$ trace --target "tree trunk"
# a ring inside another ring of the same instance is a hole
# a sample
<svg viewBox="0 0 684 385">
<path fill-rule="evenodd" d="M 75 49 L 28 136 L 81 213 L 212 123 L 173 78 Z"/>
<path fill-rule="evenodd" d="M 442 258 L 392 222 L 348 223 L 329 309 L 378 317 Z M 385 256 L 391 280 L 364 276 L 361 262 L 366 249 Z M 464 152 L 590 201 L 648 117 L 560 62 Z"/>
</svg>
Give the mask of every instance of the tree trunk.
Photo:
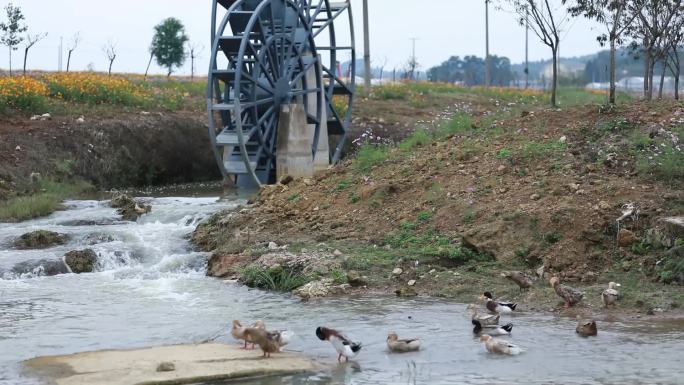
<svg viewBox="0 0 684 385">
<path fill-rule="evenodd" d="M 610 77 L 609 104 L 616 104 L 616 40 L 614 36 L 611 36 L 610 47 L 610 68 L 609 73 Z"/>
<path fill-rule="evenodd" d="M 23 74 L 25 77 L 26 73 L 27 57 L 29 48 L 27 47 L 26 46 L 25 51 L 23 63 Z"/>
<path fill-rule="evenodd" d="M 551 48 L 553 52 L 552 59 L 553 63 L 552 64 L 552 75 L 551 98 L 551 104 L 554 108 L 556 106 L 557 88 L 557 78 L 558 74 L 557 61 L 557 45 Z"/>
<path fill-rule="evenodd" d="M 170 77 L 172 73 L 172 67 L 169 67 L 168 69 L 167 76 L 167 80 L 171 78 Z"/>
<path fill-rule="evenodd" d="M 145 81 L 148 75 L 149 69 L 150 68 L 153 57 L 153 55 L 151 52 L 147 67 L 145 73 L 144 77 Z"/>
<path fill-rule="evenodd" d="M 644 60 L 645 65 L 644 70 L 644 84 L 643 88 L 644 92 L 644 97 L 647 101 L 648 99 L 648 93 L 650 80 L 649 79 L 650 68 L 649 68 L 651 63 L 650 56 L 650 50 L 646 48 Z M 649 40 L 645 40 L 645 45 L 647 45 Z"/>
<path fill-rule="evenodd" d="M 679 84 L 680 70 L 678 65 L 677 67 L 674 76 L 675 76 L 674 83 L 674 96 L 675 100 L 679 100 Z"/>
<path fill-rule="evenodd" d="M 664 82 L 665 77 L 666 67 L 665 63 L 663 63 L 662 68 L 659 87 L 658 98 L 660 100 L 663 98 L 663 94 Z"/>
<path fill-rule="evenodd" d="M 111 76 L 112 67 L 114 60 L 110 60 L 108 72 L 108 76 Z"/>
<path fill-rule="evenodd" d="M 191 81 L 194 81 L 194 55 L 191 55 Z"/>
<path fill-rule="evenodd" d="M 647 100 L 650 100 L 649 101 L 653 99 L 653 90 L 654 92 L 653 80 L 655 65 L 655 60 L 656 59 L 651 56 L 651 60 L 650 61 L 648 79 L 649 77 L 649 82 L 648 95 Z"/>
<path fill-rule="evenodd" d="M 70 59 L 73 51 L 71 50 L 69 50 L 68 53 L 67 63 L 66 70 L 67 74 L 69 72 L 70 64 Z"/>
</svg>

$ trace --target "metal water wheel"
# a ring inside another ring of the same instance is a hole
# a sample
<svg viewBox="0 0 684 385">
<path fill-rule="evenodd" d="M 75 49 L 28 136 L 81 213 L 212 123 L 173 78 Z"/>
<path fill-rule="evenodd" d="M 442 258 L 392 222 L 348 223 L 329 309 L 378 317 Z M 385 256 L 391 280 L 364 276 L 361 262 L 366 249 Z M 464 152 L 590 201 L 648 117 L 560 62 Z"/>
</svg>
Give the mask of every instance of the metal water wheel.
<svg viewBox="0 0 684 385">
<path fill-rule="evenodd" d="M 326 128 L 333 150 L 327 156 L 330 162 L 336 162 L 340 158 L 350 122 L 355 88 L 355 54 L 352 16 L 349 1 L 333 2 L 326 0 L 215 0 L 213 5 L 212 24 L 212 55 L 210 61 L 208 93 L 209 134 L 215 156 L 224 177 L 233 177 L 237 181 L 244 177 L 257 184 L 273 183 L 275 179 L 277 140 L 281 105 L 293 103 L 304 105 L 308 124 L 313 126 L 311 156 L 315 158 L 322 127 Z M 336 31 L 336 21 L 348 19 L 348 37 L 345 46 L 338 46 L 339 27 Z M 346 58 L 350 59 L 347 75 L 340 73 L 339 59 L 342 51 L 348 52 Z"/>
</svg>

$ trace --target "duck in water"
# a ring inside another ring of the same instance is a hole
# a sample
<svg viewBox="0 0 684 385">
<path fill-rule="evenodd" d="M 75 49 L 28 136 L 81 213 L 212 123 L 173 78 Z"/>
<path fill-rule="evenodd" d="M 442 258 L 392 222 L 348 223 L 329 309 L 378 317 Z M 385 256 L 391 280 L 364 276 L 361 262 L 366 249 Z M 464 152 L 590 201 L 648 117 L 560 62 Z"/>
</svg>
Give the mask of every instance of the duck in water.
<svg viewBox="0 0 684 385">
<path fill-rule="evenodd" d="M 502 302 L 494 300 L 491 292 L 485 291 L 480 298 L 486 301 L 486 307 L 490 312 L 495 313 L 506 313 L 514 311 L 518 305 L 516 303 L 508 302 Z"/>
</svg>

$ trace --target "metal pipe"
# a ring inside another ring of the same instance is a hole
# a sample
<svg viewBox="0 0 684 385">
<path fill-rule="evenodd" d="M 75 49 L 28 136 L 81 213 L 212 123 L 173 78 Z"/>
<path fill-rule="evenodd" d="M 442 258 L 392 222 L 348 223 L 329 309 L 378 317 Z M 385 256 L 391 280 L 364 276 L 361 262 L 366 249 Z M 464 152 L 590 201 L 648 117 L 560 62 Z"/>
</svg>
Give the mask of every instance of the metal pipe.
<svg viewBox="0 0 684 385">
<path fill-rule="evenodd" d="M 363 0 L 363 10 L 364 32 L 364 84 L 368 93 L 371 85 L 371 71 L 370 50 L 369 23 L 368 0 Z"/>
</svg>

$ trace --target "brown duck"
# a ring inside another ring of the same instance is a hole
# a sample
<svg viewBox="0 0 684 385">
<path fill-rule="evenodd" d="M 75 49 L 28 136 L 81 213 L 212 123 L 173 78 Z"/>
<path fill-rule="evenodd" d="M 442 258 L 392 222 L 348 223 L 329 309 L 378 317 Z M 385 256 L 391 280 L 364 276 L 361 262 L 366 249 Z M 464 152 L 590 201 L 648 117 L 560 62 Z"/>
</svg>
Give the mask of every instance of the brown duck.
<svg viewBox="0 0 684 385">
<path fill-rule="evenodd" d="M 576 329 L 576 333 L 583 337 L 593 336 L 597 336 L 597 323 L 593 320 L 589 321 L 585 321 L 579 320 Z"/>
<path fill-rule="evenodd" d="M 280 332 L 270 332 L 263 329 L 255 328 L 246 328 L 244 332 L 246 338 L 255 343 L 260 347 L 263 352 L 263 357 L 270 358 L 270 353 L 275 353 L 279 351 L 281 347 L 280 340 Z"/>
<path fill-rule="evenodd" d="M 533 286 L 534 280 L 530 276 L 523 272 L 517 271 L 509 271 L 504 273 L 503 271 L 502 276 L 511 280 L 517 284 L 521 290 L 527 289 Z"/>
<path fill-rule="evenodd" d="M 560 284 L 560 281 L 558 277 L 552 277 L 550 280 L 550 284 L 558 296 L 564 299 L 566 308 L 570 307 L 576 304 L 582 300 L 584 296 L 584 293 L 580 291 L 569 286 Z"/>
</svg>

